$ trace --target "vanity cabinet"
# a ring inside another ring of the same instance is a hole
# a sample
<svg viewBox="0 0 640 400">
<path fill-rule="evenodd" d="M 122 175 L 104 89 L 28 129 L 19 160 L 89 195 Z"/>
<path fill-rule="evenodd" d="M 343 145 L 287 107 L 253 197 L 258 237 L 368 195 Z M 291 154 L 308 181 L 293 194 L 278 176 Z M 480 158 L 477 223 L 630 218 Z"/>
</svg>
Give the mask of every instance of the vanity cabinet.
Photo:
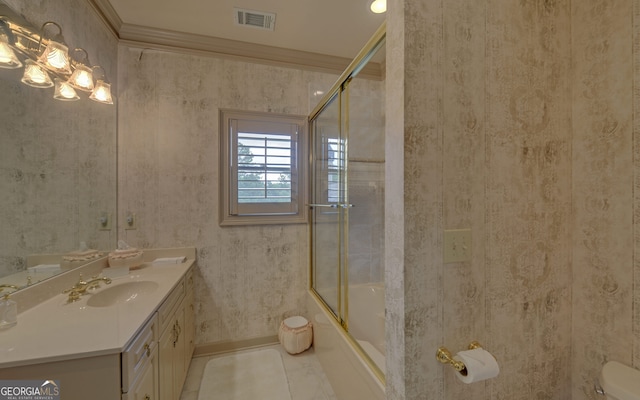
<svg viewBox="0 0 640 400">
<path fill-rule="evenodd" d="M 101 288 L 73 303 L 68 303 L 66 296 L 59 293 L 77 281 L 76 274 L 64 274 L 52 279 L 52 288 L 34 287 L 28 292 L 42 300 L 18 316 L 19 324 L 2 332 L 0 340 L 0 378 L 4 380 L 49 380 L 59 382 L 61 399 L 70 400 L 178 400 L 184 383 L 194 348 L 193 283 L 195 250 L 162 249 L 154 253 L 150 249 L 148 257 L 152 259 L 186 253 L 187 262 L 176 265 L 150 263 L 129 276 L 113 282 L 110 287 Z M 121 302 L 123 296 L 128 296 L 131 288 L 151 289 L 134 298 L 132 303 Z M 99 296 L 115 301 L 111 304 L 89 304 Z M 93 268 L 106 268 L 106 260 L 100 260 Z"/>
<path fill-rule="evenodd" d="M 122 354 L 121 362 L 122 374 L 122 400 L 158 400 L 158 345 L 157 341 L 158 333 L 158 319 L 156 313 L 151 319 L 141 330 L 136 336 L 132 342 Z"/>
<path fill-rule="evenodd" d="M 184 279 L 175 289 L 158 311 L 159 319 L 162 320 L 161 331 L 158 348 L 159 368 L 159 400 L 178 400 L 180 396 L 194 349 L 194 336 L 195 332 L 193 310 L 193 280 L 192 269 L 186 275 Z"/>
<path fill-rule="evenodd" d="M 153 317 L 141 331 L 123 354 L 122 361 L 123 391 L 122 400 L 178 400 L 184 383 L 195 345 L 193 271 L 191 268 L 184 277 L 168 295 Z"/>
</svg>

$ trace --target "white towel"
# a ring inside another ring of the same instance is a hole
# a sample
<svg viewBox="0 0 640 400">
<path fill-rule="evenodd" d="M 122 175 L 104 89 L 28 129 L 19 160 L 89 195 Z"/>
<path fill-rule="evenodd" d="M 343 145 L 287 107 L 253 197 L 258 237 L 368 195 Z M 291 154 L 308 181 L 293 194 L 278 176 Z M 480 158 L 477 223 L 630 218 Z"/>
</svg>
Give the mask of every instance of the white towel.
<svg viewBox="0 0 640 400">
<path fill-rule="evenodd" d="M 186 261 L 186 257 L 184 256 L 180 256 L 182 257 L 172 257 L 158 258 L 153 261 L 154 264 L 180 264 Z"/>
</svg>

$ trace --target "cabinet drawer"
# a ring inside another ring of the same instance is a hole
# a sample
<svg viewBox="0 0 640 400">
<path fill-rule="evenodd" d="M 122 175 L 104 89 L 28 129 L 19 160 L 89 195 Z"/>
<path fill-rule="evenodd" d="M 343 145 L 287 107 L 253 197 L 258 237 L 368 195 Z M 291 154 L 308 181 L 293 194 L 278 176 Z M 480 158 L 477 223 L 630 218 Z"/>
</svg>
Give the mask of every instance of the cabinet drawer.
<svg viewBox="0 0 640 400">
<path fill-rule="evenodd" d="M 184 297 L 185 291 L 185 280 L 181 279 L 180 281 L 172 291 L 167 298 L 160 307 L 158 311 L 158 316 L 160 329 L 159 332 L 162 333 L 168 325 L 173 323 L 172 319 L 175 309 Z"/>
<path fill-rule="evenodd" d="M 130 385 L 135 379 L 145 362 L 151 355 L 155 353 L 159 336 L 157 313 L 152 317 L 136 336 L 133 341 L 122 354 L 122 389 L 124 393 L 128 392 Z"/>
<path fill-rule="evenodd" d="M 128 392 L 122 394 L 121 400 L 158 400 L 158 374 L 157 351 L 157 346 L 148 358 L 141 361 L 140 366 L 140 370 L 135 379 L 131 384 Z"/>
</svg>

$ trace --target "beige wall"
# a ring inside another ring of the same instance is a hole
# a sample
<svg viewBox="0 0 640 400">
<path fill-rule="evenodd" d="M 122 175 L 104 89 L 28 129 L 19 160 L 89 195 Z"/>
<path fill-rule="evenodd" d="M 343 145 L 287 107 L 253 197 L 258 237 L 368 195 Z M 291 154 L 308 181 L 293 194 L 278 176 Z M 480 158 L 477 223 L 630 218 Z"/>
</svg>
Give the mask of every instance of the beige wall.
<svg viewBox="0 0 640 400">
<path fill-rule="evenodd" d="M 573 289 L 572 382 L 574 399 L 597 398 L 592 391 L 592 383 L 602 364 L 609 360 L 616 360 L 640 368 L 638 353 L 640 319 L 633 308 L 640 298 L 640 293 L 634 291 L 637 267 L 633 261 L 638 241 L 634 234 L 634 216 L 640 208 L 639 198 L 634 196 L 634 189 L 637 185 L 637 161 L 640 155 L 634 136 L 639 131 L 634 116 L 634 89 L 640 53 L 633 40 L 640 32 L 638 14 L 640 2 L 629 0 L 606 2 L 589 0 L 584 2 L 572 2 L 573 112 L 573 149 L 572 153 L 573 175 Z"/>
<path fill-rule="evenodd" d="M 634 301 L 634 179 L 633 112 L 633 32 L 638 32 L 637 19 L 638 2 L 624 1 L 406 1 L 391 1 L 388 17 L 389 45 L 387 85 L 387 173 L 388 191 L 405 193 L 403 197 L 387 199 L 387 336 L 388 354 L 388 399 L 593 399 L 593 383 L 603 363 L 611 358 L 633 365 L 640 321 L 631 314 Z M 440 344 L 458 352 L 472 340 L 478 340 L 497 357 L 502 369 L 498 379 L 465 386 L 454 377 L 453 369 L 439 365 L 433 355 Z M 442 264 L 442 230 L 469 227 L 473 232 L 473 260 L 465 263 Z"/>
<path fill-rule="evenodd" d="M 305 312 L 304 306 L 308 275 L 307 225 L 222 227 L 218 226 L 218 109 L 223 108 L 308 115 L 316 103 L 311 94 L 317 90 L 327 90 L 338 77 L 333 75 L 222 59 L 153 51 L 144 51 L 121 46 L 119 57 L 121 90 L 119 94 L 119 207 L 121 219 L 129 211 L 137 215 L 138 230 L 120 230 L 119 235 L 131 245 L 146 248 L 189 245 L 198 248 L 198 277 L 196 284 L 197 344 L 207 344 L 274 336 L 282 318 Z"/>
</svg>

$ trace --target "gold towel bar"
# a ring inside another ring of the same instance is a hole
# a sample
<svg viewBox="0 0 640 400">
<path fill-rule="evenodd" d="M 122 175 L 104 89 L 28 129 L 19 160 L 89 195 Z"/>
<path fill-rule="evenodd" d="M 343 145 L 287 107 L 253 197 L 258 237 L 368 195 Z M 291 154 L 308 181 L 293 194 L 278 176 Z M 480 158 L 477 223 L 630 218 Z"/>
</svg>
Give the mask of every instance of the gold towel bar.
<svg viewBox="0 0 640 400">
<path fill-rule="evenodd" d="M 456 371 L 460 372 L 464 375 L 466 375 L 466 366 L 462 361 L 454 360 L 450 351 L 445 347 L 438 347 L 436 354 L 436 359 L 440 362 L 444 364 L 450 364 Z M 478 341 L 472 341 L 467 348 L 470 350 L 476 349 L 482 347 Z"/>
</svg>

